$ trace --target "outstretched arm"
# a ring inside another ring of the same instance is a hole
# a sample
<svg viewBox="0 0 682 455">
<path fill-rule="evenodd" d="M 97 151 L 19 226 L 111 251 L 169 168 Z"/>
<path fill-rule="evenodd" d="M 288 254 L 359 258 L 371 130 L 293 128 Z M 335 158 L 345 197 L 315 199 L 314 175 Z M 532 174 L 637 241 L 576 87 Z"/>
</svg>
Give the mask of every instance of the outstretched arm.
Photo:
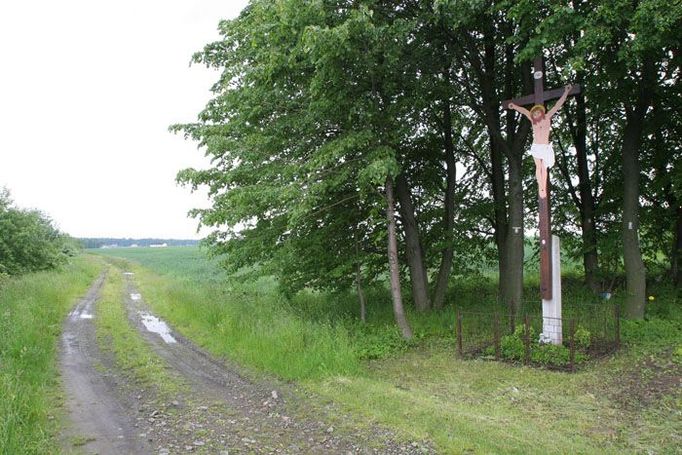
<svg viewBox="0 0 682 455">
<path fill-rule="evenodd" d="M 515 110 L 525 116 L 528 120 L 532 121 L 532 119 L 529 111 L 522 107 L 510 102 L 507 107 L 507 108 Z"/>
<path fill-rule="evenodd" d="M 570 84 L 566 86 L 563 94 L 559 99 L 556 104 L 552 107 L 547 114 L 547 117 L 551 118 L 558 110 L 562 107 L 566 100 L 569 92 L 572 88 L 572 84 Z"/>
</svg>

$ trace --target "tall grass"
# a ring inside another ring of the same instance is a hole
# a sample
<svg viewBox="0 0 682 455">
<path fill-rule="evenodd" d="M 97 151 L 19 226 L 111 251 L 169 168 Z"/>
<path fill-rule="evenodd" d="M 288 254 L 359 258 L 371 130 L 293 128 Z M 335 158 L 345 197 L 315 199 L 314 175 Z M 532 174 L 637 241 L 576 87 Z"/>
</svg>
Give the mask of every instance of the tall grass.
<svg viewBox="0 0 682 455">
<path fill-rule="evenodd" d="M 255 281 L 242 281 L 239 276 L 227 276 L 214 261 L 207 260 L 199 248 L 169 248 L 164 250 L 135 249 L 103 250 L 102 254 L 115 261 L 125 258 L 133 261 L 137 280 L 146 299 L 153 308 L 185 334 L 213 352 L 233 359 L 240 363 L 290 379 L 311 379 L 333 375 L 352 375 L 362 370 L 362 360 L 380 358 L 403 352 L 413 343 L 402 339 L 394 323 L 389 294 L 383 288 L 367 289 L 368 319 L 366 325 L 359 322 L 357 297 L 351 292 L 327 293 L 304 291 L 288 299 L 277 292 L 277 283 L 270 277 L 262 277 Z M 409 312 L 417 339 L 435 336 L 442 338 L 453 337 L 454 325 L 452 311 L 445 311 L 419 315 Z"/>
<path fill-rule="evenodd" d="M 169 321 L 180 331 L 214 353 L 221 355 L 258 370 L 267 371 L 286 379 L 314 378 L 331 374 L 352 374 L 358 370 L 359 362 L 352 347 L 348 331 L 344 325 L 334 325 L 328 322 L 301 319 L 291 311 L 286 301 L 273 291 L 262 292 L 273 284 L 266 279 L 253 283 L 243 283 L 207 280 L 201 275 L 185 274 L 159 275 L 137 265 L 132 265 L 131 269 L 146 301 L 161 316 Z"/>
<path fill-rule="evenodd" d="M 43 454 L 56 452 L 54 438 L 57 428 L 56 409 L 59 403 L 56 358 L 56 347 L 63 319 L 78 297 L 82 295 L 101 269 L 102 261 L 88 257 L 79 257 L 59 271 L 35 273 L 9 280 L 0 289 L 0 454 Z"/>
</svg>

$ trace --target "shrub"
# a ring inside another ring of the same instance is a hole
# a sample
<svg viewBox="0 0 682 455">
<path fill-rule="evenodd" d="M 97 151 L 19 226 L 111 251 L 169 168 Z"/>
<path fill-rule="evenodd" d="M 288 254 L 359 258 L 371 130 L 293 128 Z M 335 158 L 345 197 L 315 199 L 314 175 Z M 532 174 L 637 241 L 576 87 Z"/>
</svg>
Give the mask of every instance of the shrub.
<svg viewBox="0 0 682 455">
<path fill-rule="evenodd" d="M 510 360 L 523 360 L 525 356 L 525 346 L 524 342 L 525 332 L 524 325 L 517 325 L 513 334 L 502 337 L 500 341 L 501 353 L 502 358 Z M 536 344 L 537 346 L 537 335 L 534 329 L 530 326 L 530 339 L 531 345 Z M 494 355 L 494 347 L 490 347 L 485 354 Z"/>
<path fill-rule="evenodd" d="M 590 347 L 591 343 L 591 333 L 586 329 L 582 326 L 578 326 L 574 335 L 574 341 L 577 349 L 582 350 L 586 350 Z"/>
<path fill-rule="evenodd" d="M 569 364 L 570 360 L 570 349 L 564 345 L 542 344 L 539 343 L 536 331 L 531 326 L 530 331 L 530 339 L 531 361 L 534 363 L 547 366 L 565 366 Z M 522 361 L 525 357 L 525 346 L 524 342 L 525 330 L 523 325 L 518 325 L 515 329 L 513 334 L 502 337 L 500 341 L 501 355 L 502 359 L 516 361 Z M 579 327 L 576 331 L 575 337 L 576 347 L 579 350 L 586 350 L 590 345 L 591 333 L 583 327 Z M 587 355 L 581 352 L 577 351 L 575 355 L 575 362 L 579 363 L 588 359 Z M 484 351 L 484 355 L 491 356 L 495 354 L 494 346 L 490 346 Z"/>
<path fill-rule="evenodd" d="M 401 337 L 399 331 L 393 326 L 385 326 L 372 329 L 366 326 L 358 330 L 354 342 L 354 349 L 359 359 L 365 360 L 386 358 L 397 354 L 406 351 L 412 343 Z"/>
<path fill-rule="evenodd" d="M 13 207 L 8 191 L 0 188 L 0 273 L 11 275 L 19 275 L 25 273 L 52 269 L 66 262 L 67 257 L 75 253 L 74 249 L 67 245 L 69 238 L 57 230 L 50 219 L 41 212 L 34 210 L 26 210 Z"/>
</svg>

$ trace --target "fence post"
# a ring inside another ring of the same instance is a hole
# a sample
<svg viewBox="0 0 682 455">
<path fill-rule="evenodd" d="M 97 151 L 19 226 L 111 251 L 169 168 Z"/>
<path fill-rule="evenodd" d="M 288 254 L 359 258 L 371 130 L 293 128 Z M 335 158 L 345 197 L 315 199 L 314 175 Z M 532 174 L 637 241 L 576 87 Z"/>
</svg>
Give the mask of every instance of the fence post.
<svg viewBox="0 0 682 455">
<path fill-rule="evenodd" d="M 493 323 L 494 334 L 494 338 L 495 356 L 496 360 L 500 360 L 501 355 L 500 336 L 500 327 L 499 314 L 495 312 Z"/>
<path fill-rule="evenodd" d="M 524 338 L 525 354 L 524 362 L 527 366 L 530 362 L 531 357 L 530 346 L 530 323 L 528 314 L 526 314 L 524 318 Z"/>
<path fill-rule="evenodd" d="M 462 315 L 459 309 L 456 312 L 456 321 L 457 343 L 457 352 L 460 358 L 464 357 L 463 356 L 462 339 Z"/>
<path fill-rule="evenodd" d="M 621 342 L 620 325 L 620 307 L 617 303 L 614 308 L 615 330 L 615 348 L 619 350 Z"/>
<path fill-rule="evenodd" d="M 514 306 L 513 304 L 509 306 L 509 326 L 510 334 L 513 334 L 515 330 L 515 319 Z"/>
<path fill-rule="evenodd" d="M 571 318 L 569 325 L 569 346 L 570 350 L 569 365 L 571 371 L 574 372 L 575 370 L 575 340 L 576 326 L 576 322 L 574 318 Z"/>
</svg>

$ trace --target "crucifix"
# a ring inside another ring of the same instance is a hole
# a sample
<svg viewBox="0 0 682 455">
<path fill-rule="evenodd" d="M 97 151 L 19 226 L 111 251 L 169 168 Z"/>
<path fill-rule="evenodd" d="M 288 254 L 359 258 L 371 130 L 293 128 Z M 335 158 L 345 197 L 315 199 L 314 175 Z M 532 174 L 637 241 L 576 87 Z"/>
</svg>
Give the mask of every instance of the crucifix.
<svg viewBox="0 0 682 455">
<path fill-rule="evenodd" d="M 544 75 L 543 60 L 541 56 L 535 59 L 533 65 L 534 93 L 521 97 L 503 101 L 501 107 L 515 110 L 523 115 L 531 122 L 533 130 L 533 143 L 530 150 L 535 162 L 539 193 L 538 205 L 539 213 L 541 294 L 543 301 L 543 315 L 545 314 L 544 307 L 545 302 L 553 302 L 553 288 L 561 289 L 559 279 L 559 270 L 558 251 L 553 261 L 552 246 L 553 242 L 550 223 L 550 200 L 549 169 L 554 163 L 554 154 L 549 139 L 552 116 L 557 113 L 569 96 L 574 96 L 580 93 L 580 87 L 576 85 L 569 85 L 563 88 L 544 91 Z M 544 105 L 545 101 L 559 98 L 555 105 L 547 112 Z M 560 296 L 555 296 L 559 302 L 558 319 L 560 319 Z M 530 111 L 521 106 L 534 104 Z M 553 263 L 556 263 L 557 270 L 553 272 Z M 558 250 L 558 238 L 556 238 L 556 249 Z M 557 315 L 556 310 L 551 313 Z"/>
</svg>

